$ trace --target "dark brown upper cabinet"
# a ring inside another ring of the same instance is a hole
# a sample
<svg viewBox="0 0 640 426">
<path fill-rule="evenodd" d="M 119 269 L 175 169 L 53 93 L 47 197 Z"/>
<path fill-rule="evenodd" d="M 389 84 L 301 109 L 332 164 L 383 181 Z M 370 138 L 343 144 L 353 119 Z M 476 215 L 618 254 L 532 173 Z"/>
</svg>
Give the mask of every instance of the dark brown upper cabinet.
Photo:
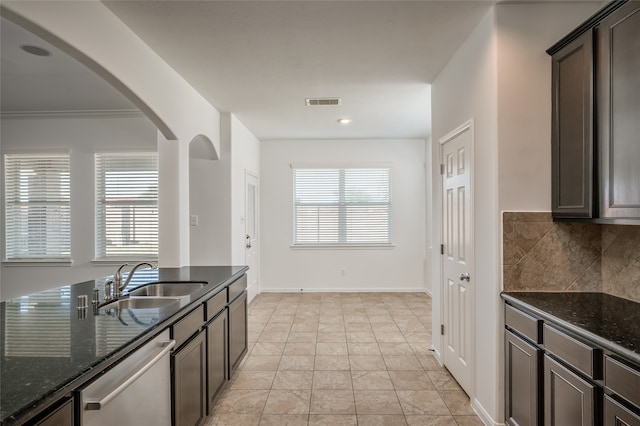
<svg viewBox="0 0 640 426">
<path fill-rule="evenodd" d="M 602 197 L 601 204 L 601 218 L 629 218 L 640 219 L 640 2 L 633 1 L 612 13 L 601 22 L 598 28 L 597 98 L 598 102 L 598 137 L 601 154 L 600 160 Z"/>
<path fill-rule="evenodd" d="M 640 224 L 640 2 L 613 1 L 571 33 L 546 51 L 552 56 L 552 211 L 554 219 L 589 219 L 596 222 Z"/>
<path fill-rule="evenodd" d="M 593 218 L 594 203 L 593 194 L 594 181 L 593 160 L 594 147 L 593 140 L 593 33 L 588 31 L 564 47 L 552 56 L 552 91 L 553 95 L 552 110 L 552 193 L 553 200 L 552 210 L 555 217 L 584 218 Z"/>
</svg>

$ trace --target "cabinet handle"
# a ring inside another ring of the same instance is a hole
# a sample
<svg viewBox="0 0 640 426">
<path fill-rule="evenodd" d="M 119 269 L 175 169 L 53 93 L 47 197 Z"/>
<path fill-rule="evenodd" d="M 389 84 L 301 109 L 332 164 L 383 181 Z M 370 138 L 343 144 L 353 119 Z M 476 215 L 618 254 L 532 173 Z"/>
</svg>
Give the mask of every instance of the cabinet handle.
<svg viewBox="0 0 640 426">
<path fill-rule="evenodd" d="M 172 349 L 176 344 L 176 340 L 171 340 L 163 343 L 163 347 L 158 354 L 151 359 L 148 363 L 143 366 L 134 374 L 128 379 L 100 400 L 96 401 L 88 401 L 85 406 L 85 410 L 99 410 L 106 405 L 139 378 L 148 370 L 152 367 Z"/>
<path fill-rule="evenodd" d="M 248 234 L 247 233 L 245 237 L 246 241 L 246 248 L 250 248 L 252 247 L 251 240 L 251 236 Z"/>
</svg>

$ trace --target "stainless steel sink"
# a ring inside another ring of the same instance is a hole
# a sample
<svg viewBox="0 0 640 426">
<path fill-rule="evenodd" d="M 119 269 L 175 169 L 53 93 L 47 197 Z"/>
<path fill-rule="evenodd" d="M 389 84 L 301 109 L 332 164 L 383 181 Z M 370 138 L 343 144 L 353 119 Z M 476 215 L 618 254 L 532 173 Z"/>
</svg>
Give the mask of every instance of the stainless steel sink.
<svg viewBox="0 0 640 426">
<path fill-rule="evenodd" d="M 147 309 L 162 308 L 173 304 L 181 300 L 180 298 L 170 297 L 156 298 L 127 298 L 116 300 L 101 307 L 106 310 L 113 309 Z"/>
<path fill-rule="evenodd" d="M 142 286 L 130 291 L 128 294 L 131 296 L 162 297 L 172 297 L 189 295 L 203 288 L 207 283 L 191 282 L 168 282 L 166 283 L 156 283 Z"/>
</svg>

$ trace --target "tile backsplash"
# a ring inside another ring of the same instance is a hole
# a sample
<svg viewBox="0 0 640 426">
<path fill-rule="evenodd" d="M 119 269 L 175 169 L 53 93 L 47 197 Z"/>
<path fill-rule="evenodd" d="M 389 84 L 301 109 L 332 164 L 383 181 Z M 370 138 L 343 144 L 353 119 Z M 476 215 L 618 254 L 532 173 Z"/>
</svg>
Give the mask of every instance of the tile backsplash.
<svg viewBox="0 0 640 426">
<path fill-rule="evenodd" d="M 602 225 L 602 237 L 603 241 L 602 256 L 602 269 L 603 291 L 610 294 L 640 302 L 640 226 Z"/>
<path fill-rule="evenodd" d="M 505 291 L 600 291 L 640 302 L 640 226 L 602 225 L 589 223 L 559 222 L 552 222 L 551 212 L 503 212 L 503 282 Z"/>
</svg>

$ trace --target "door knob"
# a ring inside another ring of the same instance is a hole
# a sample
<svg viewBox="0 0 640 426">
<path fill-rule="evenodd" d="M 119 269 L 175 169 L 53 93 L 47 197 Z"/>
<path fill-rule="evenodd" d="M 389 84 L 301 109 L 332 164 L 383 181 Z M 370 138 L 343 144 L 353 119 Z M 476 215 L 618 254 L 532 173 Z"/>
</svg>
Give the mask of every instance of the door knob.
<svg viewBox="0 0 640 426">
<path fill-rule="evenodd" d="M 468 283 L 470 280 L 470 274 L 468 273 L 461 273 L 459 277 L 460 281 L 465 281 L 465 279 Z"/>
</svg>

